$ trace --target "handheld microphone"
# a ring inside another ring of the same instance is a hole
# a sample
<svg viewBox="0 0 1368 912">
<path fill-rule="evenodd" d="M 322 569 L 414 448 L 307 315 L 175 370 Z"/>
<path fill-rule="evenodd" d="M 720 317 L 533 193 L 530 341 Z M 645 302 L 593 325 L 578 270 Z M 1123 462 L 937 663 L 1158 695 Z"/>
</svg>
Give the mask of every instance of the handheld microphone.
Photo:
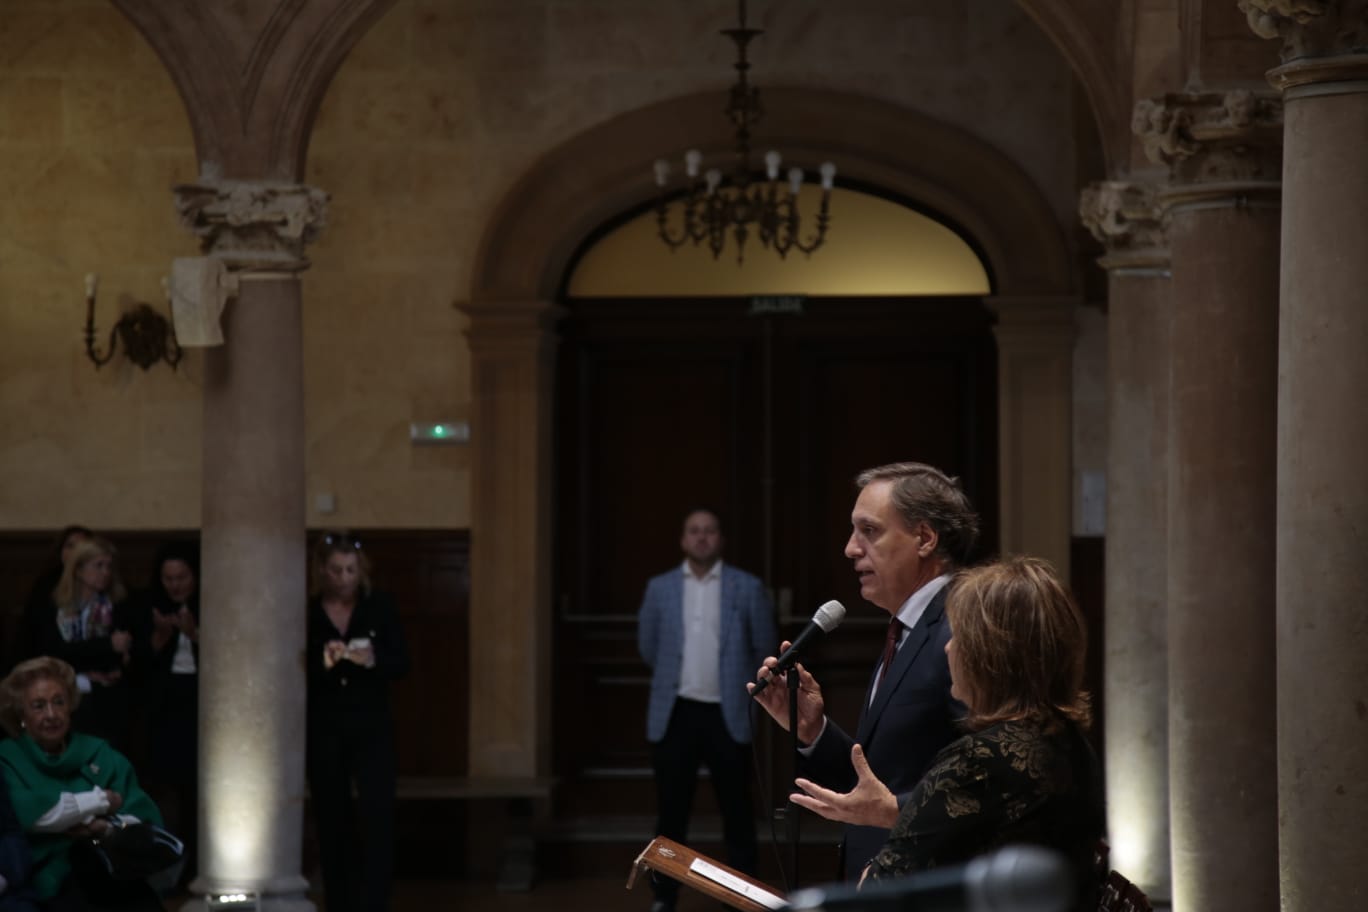
<svg viewBox="0 0 1368 912">
<path fill-rule="evenodd" d="M 1074 901 L 1074 885 L 1067 862 L 1060 853 L 1039 846 L 1012 845 L 975 859 L 966 864 L 928 870 L 903 878 L 869 883 L 862 889 L 846 884 L 800 890 L 789 897 L 790 909 L 800 912 L 927 912 L 1065 912 Z"/>
<path fill-rule="evenodd" d="M 844 618 L 846 610 L 839 601 L 831 600 L 825 603 L 817 610 L 809 624 L 790 645 L 778 659 L 777 666 L 771 670 L 771 675 L 758 681 L 757 685 L 751 695 L 755 696 L 761 693 L 777 675 L 787 672 L 798 660 L 799 654 L 809 641 L 824 633 L 828 633 L 836 628 Z"/>
</svg>

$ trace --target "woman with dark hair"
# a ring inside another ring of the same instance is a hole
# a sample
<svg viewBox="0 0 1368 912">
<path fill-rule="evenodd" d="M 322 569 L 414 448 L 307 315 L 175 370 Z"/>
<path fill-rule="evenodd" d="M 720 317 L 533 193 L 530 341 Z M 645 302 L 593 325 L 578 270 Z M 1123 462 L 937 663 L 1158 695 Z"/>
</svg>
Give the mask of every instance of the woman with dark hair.
<svg viewBox="0 0 1368 912">
<path fill-rule="evenodd" d="M 78 730 L 108 741 L 120 750 L 126 750 L 130 716 L 128 677 L 133 653 L 133 636 L 125 602 L 126 593 L 116 568 L 116 550 L 111 542 L 96 535 L 76 542 L 53 593 L 47 616 L 34 618 L 32 651 L 39 655 L 52 656 L 69 663 L 75 670 L 77 686 L 82 696 L 81 709 L 72 722 Z"/>
<path fill-rule="evenodd" d="M 954 695 L 969 709 L 963 724 L 969 733 L 944 748 L 899 811 L 895 798 L 870 771 L 857 744 L 851 753 L 860 781 L 850 793 L 836 793 L 799 778 L 793 801 L 830 819 L 893 828 L 885 845 L 864 870 L 866 879 L 892 878 L 948 864 L 962 863 L 1008 843 L 1034 844 L 1059 851 L 1068 858 L 1076 877 L 1076 910 L 1095 909 L 1099 885 L 1092 855 L 1105 830 L 1100 765 L 1084 734 L 1090 723 L 1089 696 L 1082 690 L 1087 637 L 1082 615 L 1050 565 L 1042 560 L 1016 557 L 958 573 L 945 606 L 952 634 L 946 648 Z"/>
<path fill-rule="evenodd" d="M 199 552 L 193 541 L 173 541 L 162 546 L 157 553 L 152 584 L 144 598 L 138 649 L 146 658 L 145 694 L 148 717 L 148 751 L 145 768 L 147 786 L 163 811 L 170 829 L 184 839 L 185 851 L 184 878 L 194 874 L 197 799 L 199 647 Z"/>
<path fill-rule="evenodd" d="M 311 597 L 308 609 L 308 771 L 322 865 L 325 900 L 329 912 L 382 912 L 387 908 L 393 868 L 395 793 L 397 773 L 389 699 L 389 683 L 408 673 L 409 657 L 395 607 L 389 597 L 370 588 L 370 564 L 359 540 L 342 532 L 326 533 L 315 546 L 311 570 Z M 354 782 L 357 804 L 351 802 Z"/>
<path fill-rule="evenodd" d="M 71 718 L 81 699 L 76 673 L 68 663 L 49 656 L 22 661 L 0 684 L 0 724 L 11 737 L 0 742 L 0 774 L 4 777 L 18 822 L 27 833 L 33 855 L 32 885 L 41 903 L 51 912 L 81 912 L 93 909 L 117 909 L 126 912 L 151 912 L 162 908 L 151 888 L 136 880 L 111 888 L 109 884 L 91 885 L 72 872 L 72 851 L 78 840 L 102 835 L 110 825 L 107 817 L 114 814 L 126 821 L 162 822 L 157 807 L 140 786 L 128 760 L 104 740 L 72 731 Z"/>
</svg>

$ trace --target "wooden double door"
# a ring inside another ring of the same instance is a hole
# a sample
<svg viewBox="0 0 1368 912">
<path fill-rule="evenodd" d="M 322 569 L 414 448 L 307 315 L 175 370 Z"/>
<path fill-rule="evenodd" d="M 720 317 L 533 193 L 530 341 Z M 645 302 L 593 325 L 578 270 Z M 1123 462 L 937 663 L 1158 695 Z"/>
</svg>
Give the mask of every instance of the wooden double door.
<svg viewBox="0 0 1368 912">
<path fill-rule="evenodd" d="M 984 549 L 996 550 L 997 359 L 989 311 L 980 299 L 723 299 L 677 300 L 570 300 L 562 327 L 556 400 L 554 767 L 561 782 L 556 813 L 567 817 L 644 814 L 652 810 L 645 716 L 649 676 L 636 648 L 636 615 L 647 578 L 680 564 L 679 537 L 685 512 L 706 505 L 723 517 L 726 560 L 761 577 L 774 593 L 782 635 L 796 634 L 824 600 L 840 599 L 849 611 L 846 623 L 811 655 L 832 712 L 853 726 L 872 662 L 879 652 L 886 616 L 860 598 L 850 563 L 844 556 L 856 474 L 866 467 L 901 460 L 925 461 L 960 476 L 984 520 Z M 758 740 L 768 763 L 767 734 Z"/>
</svg>

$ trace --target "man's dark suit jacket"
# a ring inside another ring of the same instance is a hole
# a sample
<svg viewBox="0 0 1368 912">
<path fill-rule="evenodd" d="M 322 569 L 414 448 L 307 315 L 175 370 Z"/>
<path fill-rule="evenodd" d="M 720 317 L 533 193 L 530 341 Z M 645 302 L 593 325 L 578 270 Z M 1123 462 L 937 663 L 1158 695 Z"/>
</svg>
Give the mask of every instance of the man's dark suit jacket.
<svg viewBox="0 0 1368 912">
<path fill-rule="evenodd" d="M 805 776 L 830 789 L 845 793 L 855 786 L 857 779 L 849 758 L 852 745 L 860 742 L 873 773 L 898 797 L 900 807 L 939 751 L 962 733 L 955 726 L 966 710 L 950 696 L 950 676 L 944 648 L 950 637 L 949 624 L 944 615 L 948 584 L 937 593 L 904 641 L 872 705 L 867 688 L 858 727 L 854 739 L 830 720 L 803 767 Z M 867 863 L 878 853 L 889 833 L 887 829 L 846 825 L 844 843 L 844 869 L 847 880 L 856 880 Z M 872 689 L 878 671 L 877 664 L 869 684 Z"/>
</svg>

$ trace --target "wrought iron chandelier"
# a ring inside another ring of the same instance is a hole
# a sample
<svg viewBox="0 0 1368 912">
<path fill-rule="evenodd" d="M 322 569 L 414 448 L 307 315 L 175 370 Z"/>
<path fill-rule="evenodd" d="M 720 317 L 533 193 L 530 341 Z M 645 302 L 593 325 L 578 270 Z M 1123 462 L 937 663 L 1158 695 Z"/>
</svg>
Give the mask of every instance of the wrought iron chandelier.
<svg viewBox="0 0 1368 912">
<path fill-rule="evenodd" d="M 735 238 L 738 264 L 743 261 L 745 244 L 753 232 L 763 245 L 784 258 L 793 248 L 809 255 L 823 244 L 829 223 L 829 201 L 836 171 L 835 165 L 826 161 L 819 170 L 822 194 L 813 229 L 804 241 L 797 197 L 804 181 L 803 169 L 789 167 L 786 184 L 780 180 L 781 155 L 772 149 L 764 155 L 765 180 L 753 177 L 749 164 L 751 131 L 763 115 L 758 89 L 749 84 L 747 50 L 749 43 L 764 31 L 746 26 L 746 0 L 739 0 L 739 27 L 719 31 L 735 43 L 737 80 L 730 90 L 725 114 L 735 127 L 735 163 L 729 177 L 716 167 L 701 172 L 702 154 L 696 149 L 689 150 L 684 157 L 687 185 L 680 196 L 683 222 L 675 229 L 670 227 L 673 193 L 670 188 L 670 163 L 662 158 L 654 163 L 655 181 L 660 190 L 656 208 L 659 237 L 673 250 L 687 242 L 699 245 L 705 241 L 716 259 L 726 246 L 728 234 Z"/>
</svg>

